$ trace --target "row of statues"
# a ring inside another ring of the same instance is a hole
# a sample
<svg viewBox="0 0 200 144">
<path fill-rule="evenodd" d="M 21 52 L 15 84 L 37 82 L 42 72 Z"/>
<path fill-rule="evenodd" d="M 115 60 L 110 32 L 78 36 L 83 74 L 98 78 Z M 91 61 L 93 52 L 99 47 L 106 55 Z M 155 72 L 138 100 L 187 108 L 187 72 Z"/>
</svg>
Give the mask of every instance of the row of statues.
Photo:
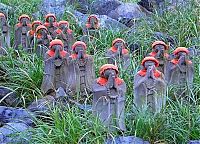
<svg viewBox="0 0 200 144">
<path fill-rule="evenodd" d="M 25 51 L 30 52 L 34 51 L 40 56 L 44 57 L 44 74 L 41 89 L 45 96 L 58 96 L 61 92 L 73 99 L 78 96 L 78 102 L 84 102 L 91 95 L 93 96 L 92 105 L 93 114 L 99 117 L 103 123 L 113 129 L 112 125 L 114 125 L 124 132 L 126 130 L 124 118 L 125 105 L 126 85 L 123 79 L 119 78 L 120 69 L 118 69 L 119 65 L 125 71 L 130 66 L 131 58 L 125 42 L 123 39 L 119 38 L 113 40 L 111 48 L 106 51 L 105 54 L 108 63 L 102 66 L 99 71 L 99 78 L 95 79 L 94 60 L 92 56 L 86 53 L 87 49 L 87 43 L 83 41 L 75 41 L 72 30 L 69 27 L 69 23 L 66 21 L 57 22 L 55 15 L 51 14 L 46 15 L 44 24 L 40 21 L 35 21 L 30 25 L 30 17 L 26 15 L 19 16 L 19 22 L 15 27 L 15 37 L 14 48 L 17 49 L 21 46 Z M 176 86 L 175 94 L 176 98 L 188 98 L 186 87 L 192 88 L 194 73 L 194 67 L 192 62 L 189 58 L 189 52 L 187 48 L 183 47 L 179 47 L 173 51 L 173 54 L 168 54 L 169 46 L 162 41 L 155 41 L 152 45 L 152 52 L 147 55 L 142 61 L 140 70 L 134 75 L 134 103 L 136 107 L 141 109 L 146 108 L 150 109 L 154 113 L 160 112 L 166 103 L 166 91 L 168 86 Z M 9 27 L 7 24 L 5 15 L 0 14 L 2 30 L 1 34 L 0 45 L 2 49 L 10 46 Z M 93 15 L 90 15 L 84 29 L 83 30 L 84 34 L 95 37 L 96 33 L 100 26 L 97 17 Z"/>
</svg>

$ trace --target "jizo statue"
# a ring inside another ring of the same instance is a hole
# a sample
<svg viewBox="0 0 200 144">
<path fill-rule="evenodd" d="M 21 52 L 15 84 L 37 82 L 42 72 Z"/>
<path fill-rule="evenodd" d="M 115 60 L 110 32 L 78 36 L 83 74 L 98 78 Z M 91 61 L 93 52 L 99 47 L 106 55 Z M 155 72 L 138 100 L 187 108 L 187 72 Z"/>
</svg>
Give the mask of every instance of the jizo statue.
<svg viewBox="0 0 200 144">
<path fill-rule="evenodd" d="M 0 55 L 4 55 L 8 52 L 6 52 L 6 48 L 9 48 L 10 46 L 10 28 L 7 22 L 6 16 L 2 13 L 0 13 Z"/>
<path fill-rule="evenodd" d="M 160 67 L 156 68 L 164 74 L 166 73 L 166 67 L 168 62 L 170 58 L 170 57 L 167 52 L 169 50 L 169 46 L 165 43 L 162 41 L 155 41 L 154 43 L 153 41 L 152 48 L 153 49 L 152 52 L 148 55 L 154 57 L 159 61 L 159 66 Z"/>
<path fill-rule="evenodd" d="M 105 55 L 108 59 L 108 63 L 111 64 L 118 65 L 119 68 L 121 66 L 124 70 L 127 69 L 130 64 L 130 57 L 129 52 L 126 48 L 126 45 L 124 40 L 119 38 L 115 39 L 112 43 L 112 47 L 107 51 Z"/>
<path fill-rule="evenodd" d="M 61 40 L 55 39 L 50 42 L 49 50 L 46 52 L 45 56 L 44 75 L 42 85 L 41 87 L 42 91 L 45 95 L 49 95 L 54 96 L 56 95 L 56 91 L 58 88 L 62 88 L 65 90 L 67 86 L 67 77 L 68 72 L 67 59 L 69 55 L 64 49 L 63 50 L 64 45 Z"/>
<path fill-rule="evenodd" d="M 52 39 L 50 35 L 49 34 L 48 30 L 45 26 L 41 25 L 37 27 L 36 30 L 36 39 L 37 43 L 36 52 L 38 56 L 42 56 L 42 58 L 48 49 L 49 45 L 49 44 Z"/>
<path fill-rule="evenodd" d="M 95 38 L 99 37 L 99 32 L 100 24 L 98 19 L 96 15 L 90 15 L 87 20 L 85 27 L 83 28 L 83 32 L 84 36 L 82 37 L 82 41 L 87 42 L 91 40 L 93 40 L 94 37 L 97 37 Z"/>
<path fill-rule="evenodd" d="M 108 126 L 110 130 L 114 130 L 116 128 L 122 131 L 126 131 L 124 114 L 125 106 L 125 101 L 126 85 L 124 81 L 118 77 L 119 74 L 118 67 L 112 64 L 104 64 L 100 69 L 100 78 L 96 79 L 92 86 L 93 96 L 92 110 L 94 115 L 99 116 L 100 120 L 107 126 Z"/>
<path fill-rule="evenodd" d="M 80 41 L 76 41 L 72 46 L 72 53 L 70 57 L 69 58 L 69 66 L 68 70 L 69 74 L 68 81 L 68 94 L 72 96 L 79 95 L 84 99 L 80 99 L 80 100 L 84 100 L 87 96 L 91 94 L 91 87 L 95 77 L 94 66 L 94 61 L 91 55 L 86 54 L 86 51 L 87 47 L 85 43 Z"/>
<path fill-rule="evenodd" d="M 56 20 L 56 16 L 53 14 L 47 14 L 45 17 L 45 21 L 44 26 L 48 29 L 49 33 L 53 39 L 55 39 L 57 35 L 55 33 L 56 29 L 57 31 L 58 24 Z"/>
<path fill-rule="evenodd" d="M 160 112 L 163 106 L 165 106 L 166 100 L 166 85 L 163 73 L 157 70 L 159 63 L 154 57 L 145 57 L 142 61 L 142 63 L 143 69 L 142 69 L 138 72 L 136 74 L 134 78 L 134 103 L 137 108 L 142 109 L 146 109 L 146 108 L 152 112 L 156 112 L 154 113 Z"/>
<path fill-rule="evenodd" d="M 184 98 L 182 97 L 186 96 L 187 89 L 192 87 L 194 75 L 194 67 L 192 61 L 190 61 L 188 57 L 189 57 L 189 52 L 187 48 L 183 47 L 178 47 L 178 48 L 174 50 L 173 55 L 174 53 L 174 59 L 172 59 L 169 63 L 167 67 L 166 78 L 168 85 L 172 85 L 173 86 L 178 87 L 178 89 L 175 95 L 179 97 L 180 97 Z"/>
<path fill-rule="evenodd" d="M 30 17 L 27 15 L 24 14 L 20 16 L 18 20 L 20 21 L 18 22 L 20 23 L 16 24 L 15 29 L 15 35 L 14 48 L 16 49 L 20 48 L 19 47 L 20 44 L 24 50 L 27 51 L 28 51 L 29 47 L 28 37 L 27 34 L 28 32 L 31 28 Z"/>
<path fill-rule="evenodd" d="M 35 48 L 34 47 L 36 43 L 36 28 L 41 25 L 42 25 L 42 22 L 40 21 L 34 21 L 32 24 L 31 30 L 29 32 L 28 30 L 28 35 L 29 43 L 31 48 Z"/>
<path fill-rule="evenodd" d="M 69 27 L 69 23 L 66 21 L 60 21 L 58 24 L 58 28 L 55 32 L 57 33 L 57 37 L 62 40 L 63 40 L 64 46 L 64 50 L 65 50 L 70 53 L 71 53 L 71 49 L 72 45 L 75 41 L 73 34 L 73 32 Z"/>
</svg>

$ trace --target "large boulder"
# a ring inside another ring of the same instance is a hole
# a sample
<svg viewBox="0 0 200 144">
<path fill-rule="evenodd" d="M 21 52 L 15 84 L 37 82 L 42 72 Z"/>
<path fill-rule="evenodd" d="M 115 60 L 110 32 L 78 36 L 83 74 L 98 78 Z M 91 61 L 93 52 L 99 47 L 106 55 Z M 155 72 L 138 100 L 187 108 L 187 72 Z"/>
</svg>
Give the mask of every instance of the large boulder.
<svg viewBox="0 0 200 144">
<path fill-rule="evenodd" d="M 27 130 L 28 130 L 29 126 L 25 125 L 27 124 L 21 123 L 9 123 L 0 128 L 0 142 L 1 144 L 12 143 L 17 143 L 24 144 L 29 142 L 26 141 L 28 138 L 26 140 L 20 137 L 19 136 L 18 134 Z"/>
<path fill-rule="evenodd" d="M 122 23 L 127 25 L 128 26 L 132 26 L 135 22 L 135 21 L 145 17 L 146 15 L 150 15 L 150 12 L 149 12 L 141 7 L 140 5 L 132 3 L 125 3 L 119 6 L 114 10 L 109 13 L 108 16 L 112 18 L 121 22 Z"/>
<path fill-rule="evenodd" d="M 28 111 L 24 109 L 18 108 L 14 108 L 2 106 L 0 106 L 0 122 L 5 124 L 6 123 L 25 123 L 27 125 L 33 125 L 33 115 Z"/>
<path fill-rule="evenodd" d="M 6 87 L 0 86 L 0 99 L 1 103 L 0 101 L 0 106 L 15 106 L 19 103 L 19 99 L 16 94 L 15 92 L 10 89 Z"/>
<path fill-rule="evenodd" d="M 143 140 L 143 139 L 132 136 L 123 137 L 121 136 L 119 137 L 115 137 L 117 138 L 107 140 L 105 143 L 106 144 L 114 144 L 112 143 L 117 144 L 151 144 L 148 142 Z"/>
<path fill-rule="evenodd" d="M 123 3 L 117 0 L 95 0 L 91 5 L 91 12 L 95 14 L 104 15 L 108 15 L 111 11 L 116 9 L 116 8 L 122 4 L 123 4 Z"/>
<path fill-rule="evenodd" d="M 63 15 L 65 11 L 66 4 L 66 0 L 43 0 L 39 8 L 40 10 L 40 12 L 43 16 L 49 13 L 52 13 L 56 15 L 56 16 L 61 18 Z"/>
<path fill-rule="evenodd" d="M 121 23 L 116 20 L 109 17 L 105 15 L 97 15 L 98 18 L 100 22 L 100 27 L 102 28 L 111 30 L 116 31 L 120 31 L 124 30 L 128 28 L 127 26 Z M 83 14 L 77 11 L 73 11 L 73 13 L 78 20 L 78 22 L 79 26 L 84 27 L 88 17 L 88 15 Z"/>
<path fill-rule="evenodd" d="M 2 3 L 0 3 L 0 12 L 9 13 L 7 12 L 11 10 L 13 8 L 9 6 Z"/>
<path fill-rule="evenodd" d="M 86 13 L 90 12 L 90 7 L 91 9 L 90 4 L 91 3 L 87 0 L 67 0 L 67 4 L 73 5 L 74 8 L 82 13 L 86 14 Z"/>
</svg>

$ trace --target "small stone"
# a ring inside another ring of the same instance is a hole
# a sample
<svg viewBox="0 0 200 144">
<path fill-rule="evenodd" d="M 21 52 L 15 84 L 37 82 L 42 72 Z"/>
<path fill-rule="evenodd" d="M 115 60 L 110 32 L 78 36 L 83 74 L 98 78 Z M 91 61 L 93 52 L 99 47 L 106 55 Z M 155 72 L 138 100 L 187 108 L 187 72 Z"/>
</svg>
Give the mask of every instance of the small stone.
<svg viewBox="0 0 200 144">
<path fill-rule="evenodd" d="M 113 139 L 109 139 L 104 143 L 107 144 L 114 144 L 112 143 L 117 144 L 151 144 L 147 141 L 144 141 L 143 139 L 132 136 L 129 136 L 125 137 L 117 137 Z"/>
<path fill-rule="evenodd" d="M 187 143 L 190 144 L 200 144 L 200 140 L 191 140 Z"/>
</svg>

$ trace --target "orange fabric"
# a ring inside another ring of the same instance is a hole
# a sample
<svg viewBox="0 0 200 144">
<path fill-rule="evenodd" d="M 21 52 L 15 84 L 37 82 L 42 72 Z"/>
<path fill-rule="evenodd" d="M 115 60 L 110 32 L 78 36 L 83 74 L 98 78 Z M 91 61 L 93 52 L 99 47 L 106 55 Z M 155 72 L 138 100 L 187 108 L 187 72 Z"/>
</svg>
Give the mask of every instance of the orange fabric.
<svg viewBox="0 0 200 144">
<path fill-rule="evenodd" d="M 74 53 L 69 56 L 73 59 L 77 59 L 78 58 L 78 54 Z M 87 58 L 89 56 L 86 54 L 85 53 L 84 58 Z"/>
<path fill-rule="evenodd" d="M 75 50 L 75 48 L 77 45 L 81 45 L 85 48 L 83 49 L 87 49 L 87 47 L 85 43 L 81 41 L 79 41 L 75 42 L 72 46 L 72 50 Z"/>
<path fill-rule="evenodd" d="M 138 74 L 143 77 L 146 76 L 147 70 L 145 69 L 143 69 L 139 71 Z M 157 70 L 155 70 L 154 73 L 155 78 L 159 78 L 161 76 L 161 72 Z"/>
<path fill-rule="evenodd" d="M 19 22 L 22 18 L 28 18 L 30 21 L 30 17 L 28 15 L 24 14 L 22 15 L 18 18 Z"/>
<path fill-rule="evenodd" d="M 120 38 L 115 38 L 117 39 L 113 40 L 112 44 L 112 48 L 116 42 L 123 42 L 123 43 L 125 47 L 125 41 L 124 40 Z"/>
<path fill-rule="evenodd" d="M 29 33 L 30 36 L 34 36 L 35 32 L 34 30 L 30 30 Z"/>
<path fill-rule="evenodd" d="M 57 29 L 56 32 L 57 34 L 61 34 L 62 30 L 61 29 Z"/>
<path fill-rule="evenodd" d="M 157 53 L 156 52 L 152 52 L 149 54 L 151 57 L 155 57 Z M 169 57 L 169 54 L 165 53 L 164 52 L 164 57 L 167 58 Z"/>
<path fill-rule="evenodd" d="M 179 63 L 179 59 L 173 59 L 172 58 L 171 63 L 175 64 L 175 65 Z M 188 64 L 192 64 L 192 61 L 188 60 L 186 60 L 187 65 Z"/>
<path fill-rule="evenodd" d="M 6 17 L 5 14 L 1 13 L 0 12 L 0 17 L 4 17 L 5 18 Z"/>
<path fill-rule="evenodd" d="M 44 29 L 47 31 L 48 31 L 46 27 L 42 25 L 41 25 L 36 28 L 36 32 L 37 34 L 39 30 Z"/>
<path fill-rule="evenodd" d="M 50 43 L 49 49 L 50 48 L 51 50 L 52 46 L 57 45 L 61 45 L 63 48 L 64 45 L 62 41 L 58 39 L 54 39 L 56 40 L 52 40 Z"/>
<path fill-rule="evenodd" d="M 123 48 L 122 50 L 122 54 L 128 54 L 129 52 L 127 49 Z M 117 48 L 113 47 L 111 47 L 110 50 L 115 53 L 116 51 L 117 53 Z"/>
<path fill-rule="evenodd" d="M 49 22 L 45 22 L 44 25 L 45 27 L 49 27 L 50 25 L 50 23 Z M 57 22 L 53 22 L 53 26 L 56 27 L 58 26 L 58 23 Z"/>
<path fill-rule="evenodd" d="M 96 26 L 95 24 L 95 29 L 98 29 L 100 27 L 99 22 L 99 21 L 96 15 L 90 15 L 87 20 L 86 24 L 86 28 L 89 28 L 87 29 L 91 28 L 91 26 L 90 22 L 91 18 L 95 18 L 97 22 Z"/>
<path fill-rule="evenodd" d="M 167 49 L 168 51 L 169 47 L 165 42 L 161 41 L 155 41 L 154 43 L 153 41 L 152 48 L 154 49 L 156 45 L 163 45 L 165 48 L 166 51 Z"/>
<path fill-rule="evenodd" d="M 118 67 L 112 64 L 105 64 L 100 68 L 99 72 L 101 76 L 103 76 L 103 72 L 108 69 L 112 69 L 116 71 L 117 72 L 117 76 L 119 72 Z"/>
<path fill-rule="evenodd" d="M 97 79 L 97 83 L 102 86 L 105 86 L 107 84 L 108 80 L 106 78 L 100 77 Z M 123 80 L 121 78 L 117 77 L 116 79 L 115 77 L 115 82 L 117 85 L 121 85 L 123 82 Z"/>
<path fill-rule="evenodd" d="M 146 57 L 143 59 L 141 65 L 142 63 L 143 67 L 146 61 L 151 61 L 155 62 L 155 66 L 158 67 L 159 65 L 159 61 L 153 57 L 149 56 L 150 57 Z"/>
<path fill-rule="evenodd" d="M 18 23 L 17 25 L 16 23 L 16 27 L 22 27 L 22 23 Z M 31 24 L 27 24 L 28 27 L 31 28 Z"/>
<path fill-rule="evenodd" d="M 53 17 L 54 19 L 54 23 L 56 20 L 56 16 L 53 14 L 48 14 L 45 16 L 45 20 L 47 23 L 47 19 L 50 17 Z"/>
<path fill-rule="evenodd" d="M 184 53 L 189 54 L 189 52 L 187 48 L 185 47 L 179 47 L 174 50 L 173 54 L 176 55 L 180 52 L 186 52 Z"/>
<path fill-rule="evenodd" d="M 55 51 L 51 50 L 48 50 L 47 53 L 50 57 L 53 57 L 55 55 Z M 63 50 L 61 50 L 60 53 L 61 56 L 64 57 L 66 56 L 67 52 Z"/>
</svg>

